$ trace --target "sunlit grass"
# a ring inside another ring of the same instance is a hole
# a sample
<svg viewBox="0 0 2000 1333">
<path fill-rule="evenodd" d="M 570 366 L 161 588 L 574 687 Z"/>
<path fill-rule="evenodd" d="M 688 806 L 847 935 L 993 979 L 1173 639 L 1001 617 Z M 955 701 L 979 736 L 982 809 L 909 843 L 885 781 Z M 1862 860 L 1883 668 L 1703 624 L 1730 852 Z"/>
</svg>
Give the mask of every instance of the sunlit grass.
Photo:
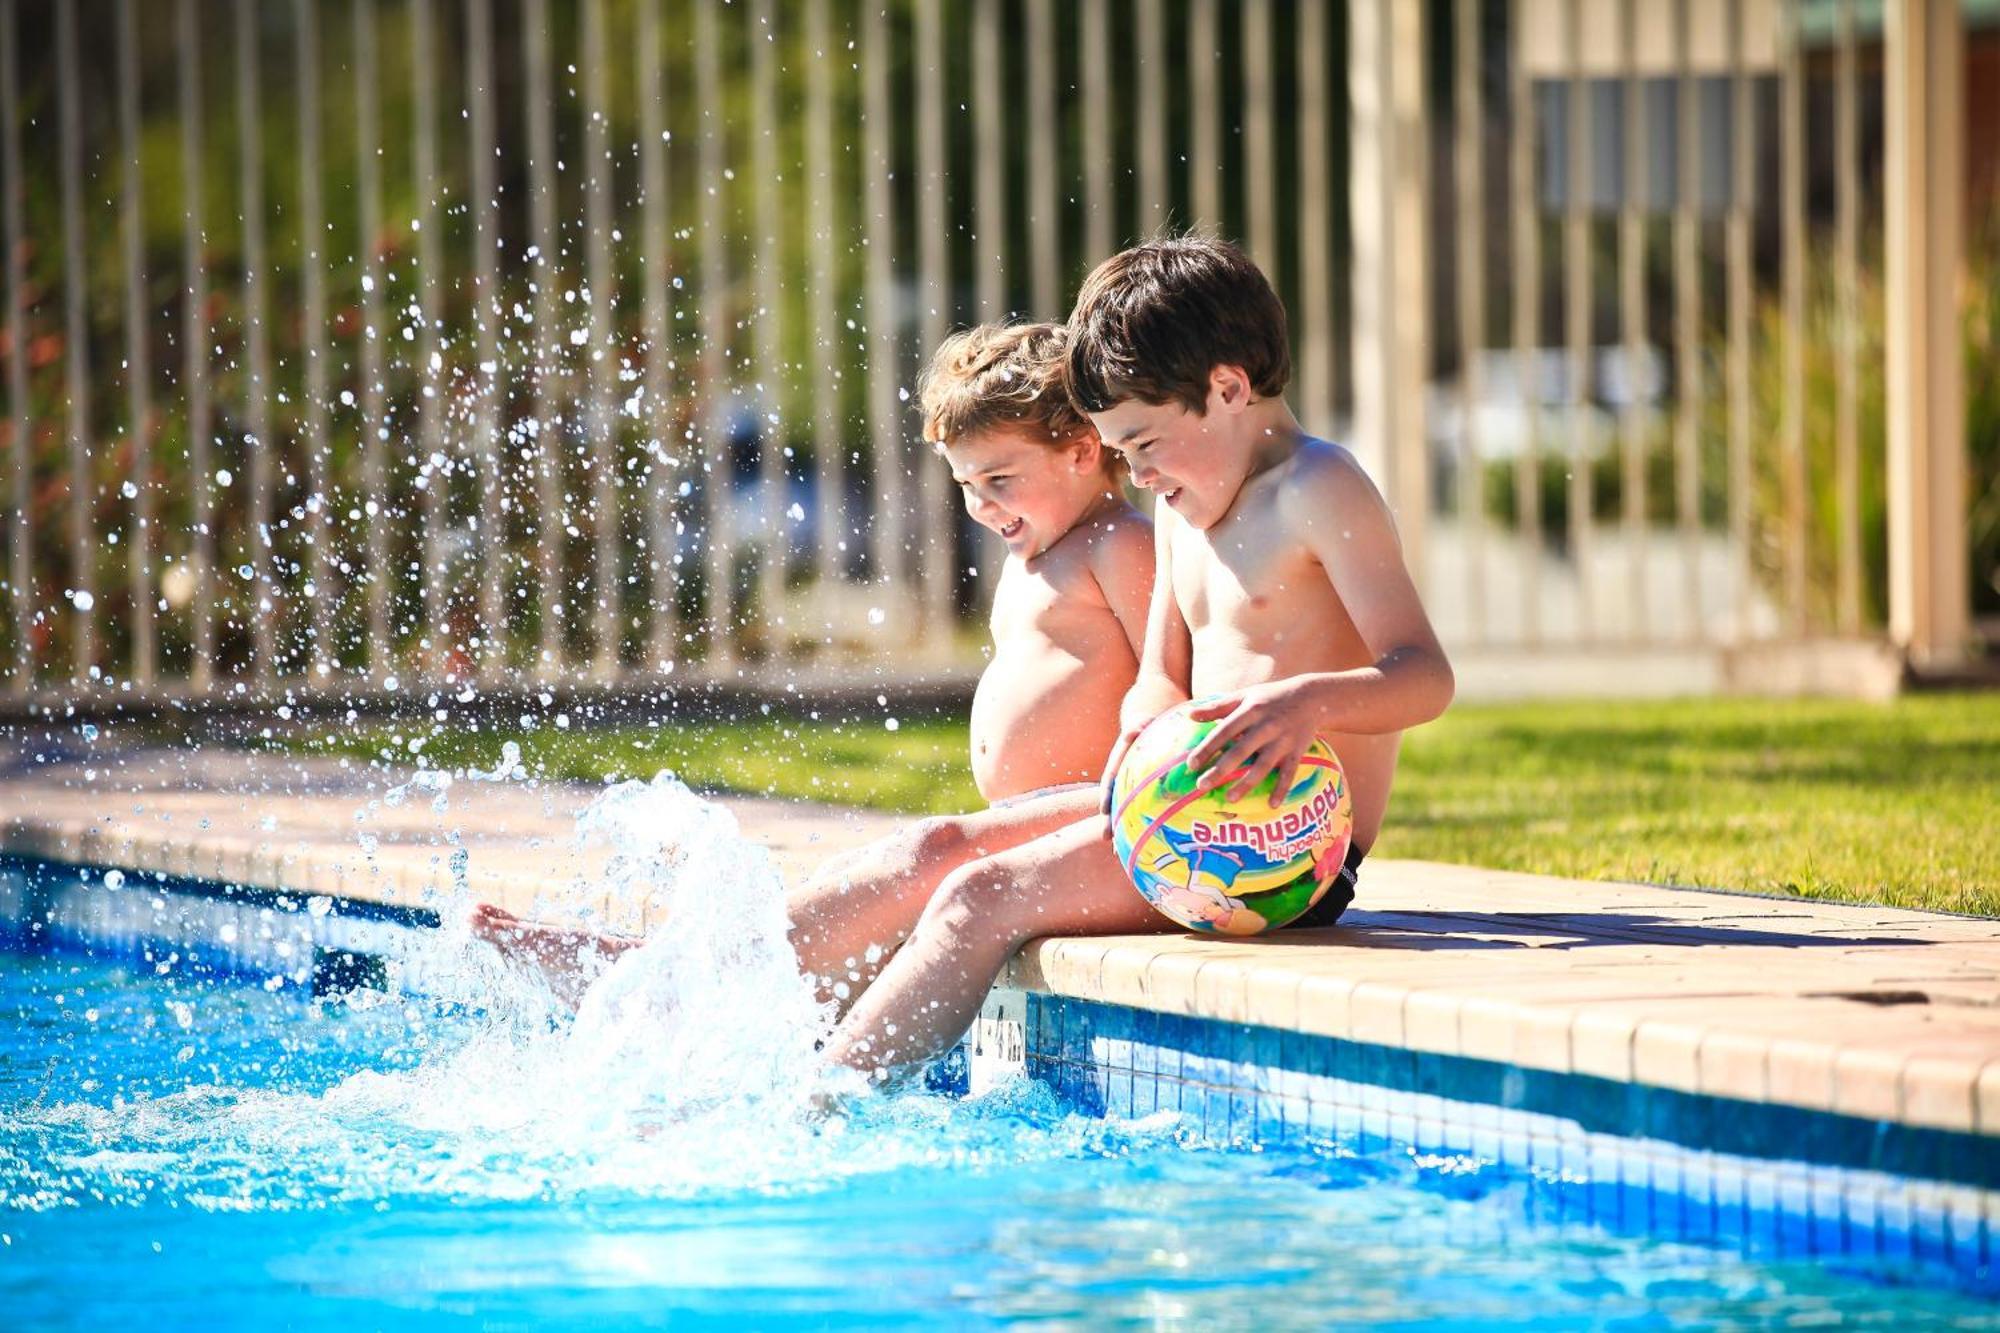
<svg viewBox="0 0 2000 1333">
<path fill-rule="evenodd" d="M 1889 705 L 1752 699 L 1463 707 L 1410 736 L 1390 820 L 1377 849 L 1384 855 L 1461 862 L 1592 879 L 1626 879 L 2000 915 L 2000 694 L 1916 696 Z"/>
<path fill-rule="evenodd" d="M 1917 696 L 1888 705 L 1754 699 L 1465 705 L 1410 735 L 1380 855 L 1466 863 L 1577 877 L 1720 887 L 2000 915 L 2000 694 Z M 961 720 L 826 722 L 758 717 L 734 722 L 595 730 L 470 733 L 451 727 L 425 739 L 421 753 L 434 765 L 491 767 L 505 739 L 517 741 L 529 770 L 544 776 L 595 781 L 672 769 L 698 789 L 833 801 L 917 814 L 976 808 Z M 408 742 L 431 731 L 424 726 L 341 736 L 340 752 L 411 759 Z"/>
</svg>

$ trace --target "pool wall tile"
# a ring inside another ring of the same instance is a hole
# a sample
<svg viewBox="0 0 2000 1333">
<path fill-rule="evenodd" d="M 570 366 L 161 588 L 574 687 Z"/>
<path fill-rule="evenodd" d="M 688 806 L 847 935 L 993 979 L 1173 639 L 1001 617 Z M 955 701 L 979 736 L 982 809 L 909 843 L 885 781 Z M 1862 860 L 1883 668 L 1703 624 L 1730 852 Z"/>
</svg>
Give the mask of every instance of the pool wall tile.
<svg viewBox="0 0 2000 1333">
<path fill-rule="evenodd" d="M 1840 1051 L 1834 1061 L 1834 1110 L 1843 1114 L 1874 1120 L 1893 1120 L 1899 1116 L 1902 1054 L 1888 1051 L 1849 1048 Z"/>
<path fill-rule="evenodd" d="M 1202 963 L 1195 973 L 1193 983 L 1193 1007 L 1209 1018 L 1223 1022 L 1242 1022 L 1247 1016 L 1247 972 L 1233 963 L 1212 959 Z"/>
<path fill-rule="evenodd" d="M 1574 1057 L 1571 1015 L 1556 1009 L 1522 1011 L 1518 1014 L 1511 1048 L 1513 1065 L 1566 1074 L 1573 1068 Z"/>
<path fill-rule="evenodd" d="M 1636 1021 L 1631 1015 L 1614 1011 L 1587 1011 L 1576 1016 L 1567 1031 L 1568 1058 L 1560 1064 L 1538 1059 L 1534 1063 L 1538 1068 L 1567 1070 L 1611 1080 L 1628 1081 L 1633 1077 Z"/>
<path fill-rule="evenodd" d="M 1710 1030 L 1701 1036 L 1697 1051 L 1697 1090 L 1711 1095 L 1760 1102 L 1766 1099 L 1769 1089 L 1769 1042 L 1760 1036 L 1724 1030 Z"/>
<path fill-rule="evenodd" d="M 1680 1021 L 1643 1021 L 1635 1027 L 1632 1042 L 1632 1077 L 1644 1084 L 1693 1092 L 1699 1090 L 1698 1054 L 1703 1034 L 1699 1027 Z"/>
<path fill-rule="evenodd" d="M 1355 1042 L 1392 1045 L 1401 1043 L 1404 1038 L 1404 1005 L 1409 993 L 1401 987 L 1377 982 L 1362 982 L 1355 987 L 1350 1000 L 1351 1023 L 1350 1036 Z"/>
<path fill-rule="evenodd" d="M 1054 1034 L 1055 1058 L 1028 1064 L 1082 1110 L 1134 1115 L 1177 1109 L 1189 1130 L 1217 1144 L 1316 1144 L 1365 1153 L 1404 1149 L 1428 1161 L 1467 1156 L 1545 1183 L 1555 1213 L 1761 1253 L 1799 1255 L 1916 1248 L 1973 1284 L 2000 1285 L 1977 1257 L 1990 1253 L 1998 1206 L 1979 1159 L 2000 1155 L 1991 1141 L 1703 1093 L 1505 1066 L 1466 1057 L 1176 1015 L 1151 1014 L 1077 999 L 1029 995 L 1026 1031 Z M 1970 1178 L 1949 1188 L 1884 1173 L 1914 1165 Z M 1680 1024 L 1667 1045 L 1701 1069 L 1699 1031 Z M 1096 1078 L 1076 1076 L 1079 1059 L 1102 1066 Z M 1787 1160 L 1823 1151 L 1834 1164 Z M 1928 1190 L 1928 1213 L 1912 1201 L 1911 1190 Z M 1720 1057 L 1756 1064 L 1756 1055 L 1731 1051 Z M 1904 1196 L 1900 1212 L 1881 1203 L 1890 1193 Z"/>
<path fill-rule="evenodd" d="M 1459 1015 L 1461 1006 L 1460 998 L 1448 992 L 1419 990 L 1408 993 L 1403 1009 L 1404 1042 L 1417 1050 L 1454 1055 L 1460 1051 Z"/>
<path fill-rule="evenodd" d="M 1901 1104 L 1903 1118 L 1909 1123 L 1951 1130 L 1974 1130 L 1977 1124 L 1977 1077 L 1961 1060 L 1944 1060 L 1918 1053 L 1911 1055 L 1901 1071 Z"/>
</svg>

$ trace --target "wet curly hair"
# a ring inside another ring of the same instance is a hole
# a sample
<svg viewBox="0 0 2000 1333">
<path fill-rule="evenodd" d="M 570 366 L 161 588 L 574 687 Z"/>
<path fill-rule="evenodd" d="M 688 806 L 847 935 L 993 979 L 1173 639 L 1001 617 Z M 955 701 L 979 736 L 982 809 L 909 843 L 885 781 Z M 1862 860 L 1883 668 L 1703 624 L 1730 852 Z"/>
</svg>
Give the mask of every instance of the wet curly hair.
<svg viewBox="0 0 2000 1333">
<path fill-rule="evenodd" d="M 1093 426 L 1072 402 L 1067 386 L 1067 330 L 1052 322 L 1051 323 L 983 324 L 951 335 L 939 346 L 918 382 L 924 439 L 941 445 L 979 431 L 1005 430 L 1059 446 L 1093 434 Z"/>
</svg>

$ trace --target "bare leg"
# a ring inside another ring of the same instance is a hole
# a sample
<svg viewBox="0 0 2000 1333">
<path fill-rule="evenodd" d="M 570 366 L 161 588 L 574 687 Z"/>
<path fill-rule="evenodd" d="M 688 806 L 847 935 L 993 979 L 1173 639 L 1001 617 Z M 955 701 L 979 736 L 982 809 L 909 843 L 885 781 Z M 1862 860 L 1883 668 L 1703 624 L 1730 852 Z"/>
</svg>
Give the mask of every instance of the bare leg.
<svg viewBox="0 0 2000 1333">
<path fill-rule="evenodd" d="M 832 857 L 786 899 L 791 941 L 820 998 L 844 1009 L 866 988 L 908 935 L 941 882 L 953 870 L 984 855 L 1014 847 L 1073 822 L 1097 808 L 1095 787 L 1034 796 L 971 814 L 920 819 L 868 845 Z M 473 913 L 471 930 L 507 956 L 542 969 L 557 995 L 573 1006 L 594 979 L 620 955 L 644 940 L 527 921 L 496 907 L 481 905 Z"/>
<path fill-rule="evenodd" d="M 927 906 L 910 939 L 835 1032 L 825 1051 L 829 1058 L 874 1076 L 884 1076 L 938 1055 L 967 1029 L 998 973 L 1021 944 L 1044 935 L 1155 933 L 1178 928 L 1148 906 L 1128 881 L 1102 831 L 1103 817 L 1093 815 L 1035 840 L 961 866 L 947 877 Z"/>
<path fill-rule="evenodd" d="M 945 877 L 970 861 L 1026 843 L 1092 813 L 1099 799 L 1095 788 L 1044 794 L 972 814 L 923 819 L 854 851 L 826 861 L 788 900 L 787 907 L 802 973 L 813 979 L 821 999 L 844 1010 L 866 989 L 910 933 Z"/>
<path fill-rule="evenodd" d="M 643 939 L 567 928 L 529 921 L 491 904 L 477 904 L 469 921 L 472 934 L 494 946 L 506 957 L 538 967 L 558 999 L 574 1008 L 593 981 L 623 953 L 644 943 Z"/>
</svg>

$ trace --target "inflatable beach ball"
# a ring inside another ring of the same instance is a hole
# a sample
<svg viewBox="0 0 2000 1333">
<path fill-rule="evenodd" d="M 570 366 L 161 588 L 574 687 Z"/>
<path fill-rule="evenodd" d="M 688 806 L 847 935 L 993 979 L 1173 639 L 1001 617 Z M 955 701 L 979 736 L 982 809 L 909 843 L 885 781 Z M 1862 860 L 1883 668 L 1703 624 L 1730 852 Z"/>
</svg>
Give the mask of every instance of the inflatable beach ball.
<svg viewBox="0 0 2000 1333">
<path fill-rule="evenodd" d="M 1280 776 L 1272 773 L 1239 803 L 1226 800 L 1227 783 L 1201 792 L 1185 758 L 1217 724 L 1188 718 L 1191 702 L 1161 714 L 1142 731 L 1124 757 L 1113 781 L 1111 809 L 1113 846 L 1133 884 L 1156 910 L 1189 929 L 1234 935 L 1251 935 L 1291 922 L 1318 901 L 1341 869 L 1351 838 L 1352 804 L 1340 760 L 1323 738 L 1314 740 L 1292 787 L 1275 807 L 1269 799 Z"/>
</svg>

